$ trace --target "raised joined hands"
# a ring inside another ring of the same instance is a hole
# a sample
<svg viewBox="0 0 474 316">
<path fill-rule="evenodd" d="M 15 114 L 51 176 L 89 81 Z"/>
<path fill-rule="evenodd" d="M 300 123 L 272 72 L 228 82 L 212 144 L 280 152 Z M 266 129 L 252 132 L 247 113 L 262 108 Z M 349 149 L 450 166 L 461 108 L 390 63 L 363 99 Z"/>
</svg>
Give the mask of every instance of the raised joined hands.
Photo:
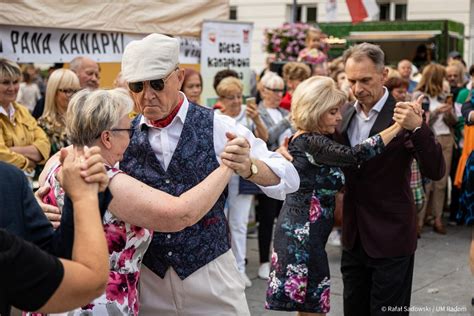
<svg viewBox="0 0 474 316">
<path fill-rule="evenodd" d="M 421 105 L 423 97 L 424 96 L 420 96 L 415 102 L 398 102 L 394 110 L 393 120 L 399 124 L 403 128 L 407 130 L 411 131 L 418 127 L 422 125 L 423 118 L 422 117 L 423 111 Z"/>
</svg>

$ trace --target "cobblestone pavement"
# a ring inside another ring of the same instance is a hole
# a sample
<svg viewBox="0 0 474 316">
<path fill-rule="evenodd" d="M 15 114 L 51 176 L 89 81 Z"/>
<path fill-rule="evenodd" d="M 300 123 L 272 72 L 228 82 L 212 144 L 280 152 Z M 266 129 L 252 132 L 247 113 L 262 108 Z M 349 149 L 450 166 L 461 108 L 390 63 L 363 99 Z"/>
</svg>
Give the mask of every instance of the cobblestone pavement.
<svg viewBox="0 0 474 316">
<path fill-rule="evenodd" d="M 474 315 L 474 310 L 471 304 L 471 300 L 474 296 L 474 277 L 470 274 L 469 263 L 469 247 L 471 239 L 471 227 L 447 227 L 448 234 L 443 236 L 433 232 L 430 227 L 425 227 L 415 255 L 415 265 L 411 304 L 411 315 L 419 316 L 430 315 L 442 316 L 447 315 L 463 316 L 468 315 Z M 252 316 L 261 316 L 279 315 L 293 316 L 297 313 L 292 313 L 268 311 L 264 309 L 264 303 L 266 287 L 266 281 L 257 278 L 258 260 L 258 248 L 256 234 L 249 234 L 247 255 L 248 259 L 247 274 L 254 284 L 245 291 Z M 327 245 L 327 251 L 330 264 L 332 284 L 331 289 L 331 312 L 327 315 L 334 316 L 343 315 L 342 298 L 342 291 L 343 287 L 340 270 L 341 248 Z"/>
</svg>

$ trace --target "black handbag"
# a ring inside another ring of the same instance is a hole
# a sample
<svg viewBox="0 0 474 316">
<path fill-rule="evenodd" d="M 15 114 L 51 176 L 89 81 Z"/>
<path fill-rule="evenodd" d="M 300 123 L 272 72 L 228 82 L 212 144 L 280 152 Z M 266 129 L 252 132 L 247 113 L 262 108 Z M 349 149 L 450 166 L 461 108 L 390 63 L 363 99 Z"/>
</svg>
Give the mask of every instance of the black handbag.
<svg viewBox="0 0 474 316">
<path fill-rule="evenodd" d="M 259 187 L 255 184 L 254 183 L 244 179 L 245 178 L 239 177 L 239 191 L 238 189 L 239 194 L 249 194 L 254 195 L 263 193 Z"/>
</svg>

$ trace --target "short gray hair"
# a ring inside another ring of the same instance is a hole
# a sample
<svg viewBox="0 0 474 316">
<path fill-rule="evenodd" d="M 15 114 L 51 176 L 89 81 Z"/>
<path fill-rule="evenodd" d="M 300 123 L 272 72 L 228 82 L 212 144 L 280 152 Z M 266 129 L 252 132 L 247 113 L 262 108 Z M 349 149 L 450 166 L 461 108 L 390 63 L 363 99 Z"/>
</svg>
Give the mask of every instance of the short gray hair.
<svg viewBox="0 0 474 316">
<path fill-rule="evenodd" d="M 90 58 L 83 56 L 78 56 L 71 60 L 70 64 L 69 65 L 69 69 L 76 73 L 78 73 L 81 69 L 82 68 L 85 61 L 89 61 L 94 63 L 96 64 L 98 63 L 94 60 Z M 100 72 L 100 68 L 99 66 L 99 70 Z"/>
<path fill-rule="evenodd" d="M 73 96 L 69 104 L 66 117 L 66 129 L 69 141 L 74 145 L 81 146 L 90 146 L 102 132 L 114 128 L 124 116 L 131 112 L 133 108 L 133 101 L 127 91 L 122 88 L 107 90 L 100 90 L 90 91 L 86 89 L 80 91 Z"/>
<path fill-rule="evenodd" d="M 412 66 L 412 62 L 410 60 L 406 59 L 403 59 L 399 61 L 397 65 L 397 69 L 398 68 L 400 67 L 402 63 L 408 62 L 410 65 L 411 66 Z"/>
<path fill-rule="evenodd" d="M 17 63 L 14 62 L 10 60 L 4 58 L 0 58 L 0 79 L 9 79 L 13 80 L 21 78 L 22 74 L 21 70 Z"/>
<path fill-rule="evenodd" d="M 76 73 L 81 68 L 84 57 L 82 56 L 78 56 L 71 60 L 69 67 L 69 69 Z"/>
<path fill-rule="evenodd" d="M 383 50 L 377 45 L 371 44 L 365 42 L 357 45 L 352 46 L 345 51 L 343 55 L 343 59 L 344 65 L 346 64 L 348 59 L 352 58 L 356 61 L 360 61 L 361 59 L 366 58 L 370 59 L 375 65 L 378 70 L 382 71 L 384 68 L 384 62 L 385 56 Z"/>
<path fill-rule="evenodd" d="M 266 71 L 264 75 L 261 79 L 260 82 L 262 86 L 267 88 L 274 89 L 278 87 L 279 87 L 283 88 L 285 84 L 283 78 L 280 77 L 277 73 L 269 71 Z"/>
</svg>

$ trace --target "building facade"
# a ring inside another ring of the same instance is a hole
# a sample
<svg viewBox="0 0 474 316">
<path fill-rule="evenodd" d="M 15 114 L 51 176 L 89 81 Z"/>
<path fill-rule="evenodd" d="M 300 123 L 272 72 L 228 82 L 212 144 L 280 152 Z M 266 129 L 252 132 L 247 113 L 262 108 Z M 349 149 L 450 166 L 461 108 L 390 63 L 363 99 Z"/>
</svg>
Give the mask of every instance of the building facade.
<svg viewBox="0 0 474 316">
<path fill-rule="evenodd" d="M 377 0 L 380 10 L 379 15 L 372 20 L 388 21 L 441 20 L 447 19 L 464 24 L 464 50 L 463 54 L 467 64 L 473 63 L 474 43 L 471 39 L 471 33 L 474 37 L 474 0 Z M 259 72 L 265 65 L 265 54 L 263 48 L 264 32 L 265 28 L 274 28 L 292 20 L 292 12 L 293 0 L 230 0 L 230 19 L 254 23 L 253 41 L 251 67 Z M 351 18 L 345 0 L 297 0 L 296 21 L 312 23 L 337 22 L 350 22 Z M 327 7 L 330 2 L 335 2 L 336 9 L 332 15 L 327 15 Z"/>
</svg>

